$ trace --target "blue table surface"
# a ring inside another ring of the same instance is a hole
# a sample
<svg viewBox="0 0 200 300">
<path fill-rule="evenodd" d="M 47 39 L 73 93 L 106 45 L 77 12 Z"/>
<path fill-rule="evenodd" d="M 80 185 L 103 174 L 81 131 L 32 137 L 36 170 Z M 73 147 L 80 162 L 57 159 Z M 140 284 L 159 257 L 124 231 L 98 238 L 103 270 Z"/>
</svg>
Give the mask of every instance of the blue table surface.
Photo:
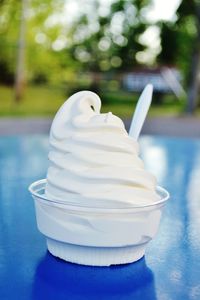
<svg viewBox="0 0 200 300">
<path fill-rule="evenodd" d="M 82 266 L 65 262 L 54 257 L 46 251 L 45 238 L 37 231 L 33 201 L 27 189 L 31 182 L 45 177 L 48 164 L 47 156 L 48 150 L 48 137 L 44 135 L 33 135 L 31 136 L 5 137 L 0 138 L 0 299 L 48 299 L 139 299 L 150 300 L 159 299 L 163 300 L 180 299 L 200 299 L 200 148 L 200 140 L 145 137 L 140 138 L 141 153 L 147 168 L 157 176 L 159 184 L 169 190 L 171 197 L 165 208 L 157 237 L 149 245 L 145 257 L 135 263 L 120 266 L 102 267 L 92 267 Z"/>
</svg>

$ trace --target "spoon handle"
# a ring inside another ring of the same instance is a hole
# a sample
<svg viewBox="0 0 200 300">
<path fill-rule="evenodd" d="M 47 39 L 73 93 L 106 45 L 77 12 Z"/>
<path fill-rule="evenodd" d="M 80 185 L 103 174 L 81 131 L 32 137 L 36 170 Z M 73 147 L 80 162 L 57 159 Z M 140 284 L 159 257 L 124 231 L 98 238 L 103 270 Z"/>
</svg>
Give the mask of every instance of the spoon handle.
<svg viewBox="0 0 200 300">
<path fill-rule="evenodd" d="M 139 136 L 145 120 L 151 103 L 153 91 L 153 85 L 151 84 L 147 84 L 139 98 L 134 114 L 132 120 L 129 131 L 129 136 L 130 136 L 136 140 L 137 140 Z"/>
</svg>

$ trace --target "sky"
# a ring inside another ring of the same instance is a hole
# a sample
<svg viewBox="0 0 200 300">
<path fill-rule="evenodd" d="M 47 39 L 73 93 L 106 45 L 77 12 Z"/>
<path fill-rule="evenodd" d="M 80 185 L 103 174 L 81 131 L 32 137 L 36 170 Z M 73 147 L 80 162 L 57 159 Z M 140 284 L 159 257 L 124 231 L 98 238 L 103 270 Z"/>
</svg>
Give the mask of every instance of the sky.
<svg viewBox="0 0 200 300">
<path fill-rule="evenodd" d="M 153 5 L 150 6 L 146 12 L 146 14 L 147 18 L 151 21 L 166 20 L 173 20 L 174 16 L 174 12 L 175 12 L 180 2 L 180 0 L 153 0 Z M 68 0 L 65 7 L 67 15 L 70 10 L 70 15 L 68 15 L 69 19 L 68 18 L 69 21 L 77 16 L 78 12 L 81 8 L 79 6 L 80 1 Z M 100 0 L 101 4 L 101 8 L 102 14 L 106 14 L 106 13 L 109 9 L 110 3 L 115 2 L 112 0 Z M 91 7 L 91 4 L 92 0 L 82 0 L 81 3 L 83 3 L 84 10 L 87 11 L 87 8 Z"/>
<path fill-rule="evenodd" d="M 173 20 L 175 11 L 180 3 L 180 0 L 154 0 L 153 3 L 152 7 L 148 10 L 147 16 L 149 20 L 153 21 L 164 20 Z"/>
</svg>

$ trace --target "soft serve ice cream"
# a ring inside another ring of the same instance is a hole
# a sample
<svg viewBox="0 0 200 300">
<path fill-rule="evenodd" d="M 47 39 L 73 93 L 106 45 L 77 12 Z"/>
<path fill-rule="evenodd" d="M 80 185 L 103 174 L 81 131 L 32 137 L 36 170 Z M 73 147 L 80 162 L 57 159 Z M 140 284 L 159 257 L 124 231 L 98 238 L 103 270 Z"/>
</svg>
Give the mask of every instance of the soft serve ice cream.
<svg viewBox="0 0 200 300">
<path fill-rule="evenodd" d="M 158 229 L 162 208 L 169 195 L 165 190 L 156 186 L 156 181 L 153 175 L 146 171 L 142 161 L 138 155 L 139 150 L 138 143 L 127 134 L 123 122 L 111 113 L 104 114 L 100 113 L 101 101 L 97 95 L 88 91 L 84 91 L 75 94 L 67 100 L 59 110 L 53 121 L 50 133 L 50 146 L 49 159 L 50 163 L 47 173 L 47 178 L 33 183 L 29 188 L 35 201 L 37 224 L 40 231 L 46 236 L 48 250 L 55 256 L 71 262 L 87 265 L 106 266 L 133 262 L 141 258 L 144 254 L 147 243 L 154 237 Z"/>
<path fill-rule="evenodd" d="M 145 170 L 142 160 L 138 156 L 138 143 L 128 136 L 122 120 L 110 112 L 105 114 L 100 113 L 101 103 L 100 98 L 94 93 L 88 91 L 84 91 L 75 94 L 65 102 L 56 115 L 52 124 L 50 135 L 50 143 L 51 149 L 49 155 L 50 164 L 47 175 L 46 196 L 52 199 L 60 199 L 80 205 L 94 207 L 112 208 L 129 207 L 158 201 L 159 197 L 155 191 L 156 183 L 154 176 Z"/>
</svg>

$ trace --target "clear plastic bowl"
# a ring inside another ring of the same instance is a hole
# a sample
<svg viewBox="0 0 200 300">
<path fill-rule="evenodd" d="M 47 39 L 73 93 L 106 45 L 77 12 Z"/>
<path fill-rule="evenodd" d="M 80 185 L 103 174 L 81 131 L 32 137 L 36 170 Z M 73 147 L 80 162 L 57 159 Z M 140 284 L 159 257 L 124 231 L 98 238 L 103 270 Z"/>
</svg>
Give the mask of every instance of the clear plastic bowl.
<svg viewBox="0 0 200 300">
<path fill-rule="evenodd" d="M 119 208 L 104 208 L 95 206 L 93 207 L 86 205 L 86 201 L 79 205 L 75 204 L 69 199 L 58 200 L 56 199 L 48 199 L 45 194 L 46 178 L 35 182 L 30 185 L 29 190 L 34 198 L 37 223 L 39 231 L 46 236 L 48 249 L 53 255 L 61 258 L 67 261 L 87 265 L 106 266 L 114 264 L 122 264 L 136 261 L 144 255 L 147 243 L 153 238 L 158 230 L 163 207 L 169 198 L 169 193 L 161 187 L 157 186 L 157 192 L 160 197 L 160 201 L 144 205 Z"/>
</svg>

